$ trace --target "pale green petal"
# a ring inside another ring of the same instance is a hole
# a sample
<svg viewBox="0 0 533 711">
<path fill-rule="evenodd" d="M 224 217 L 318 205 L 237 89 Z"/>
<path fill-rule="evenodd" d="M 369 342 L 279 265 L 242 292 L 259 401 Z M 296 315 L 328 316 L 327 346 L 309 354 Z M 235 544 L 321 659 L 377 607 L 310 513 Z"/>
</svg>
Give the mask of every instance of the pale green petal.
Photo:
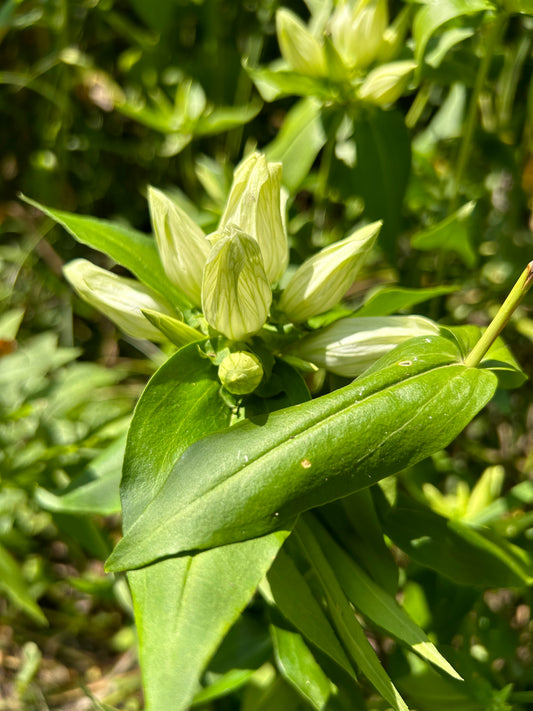
<svg viewBox="0 0 533 711">
<path fill-rule="evenodd" d="M 347 238 L 329 246 L 304 262 L 297 270 L 289 282 L 280 299 L 279 309 L 285 313 L 291 321 L 296 323 L 305 321 L 311 317 L 327 310 L 336 305 L 354 281 L 356 275 L 373 244 L 381 227 L 381 220 L 357 230 Z"/>
<path fill-rule="evenodd" d="M 332 372 L 347 377 L 356 377 L 379 358 L 407 339 L 426 335 L 431 336 L 440 334 L 438 325 L 426 318 L 419 316 L 388 316 L 384 317 L 355 317 L 343 318 L 299 341 L 289 349 L 288 353 L 296 355 Z"/>
<path fill-rule="evenodd" d="M 65 265 L 63 272 L 66 278 L 80 297 L 92 306 L 102 312 L 125 333 L 136 338 L 142 338 L 158 342 L 163 342 L 167 340 L 163 334 L 148 321 L 142 313 L 143 308 L 171 315 L 171 311 L 158 297 L 151 289 L 132 279 L 121 277 L 99 267 L 84 259 L 77 259 Z"/>
<path fill-rule="evenodd" d="M 361 100 L 380 106 L 386 106 L 395 102 L 403 93 L 416 66 L 416 62 L 408 60 L 383 64 L 370 72 L 359 89 L 358 95 Z"/>
<path fill-rule="evenodd" d="M 281 175 L 282 167 L 280 163 L 268 163 L 263 154 L 253 153 L 244 160 L 235 171 L 233 183 L 224 213 L 219 226 L 220 232 L 232 225 L 254 238 L 260 246 L 266 273 L 270 283 L 279 280 L 285 271 L 288 260 L 288 245 L 282 216 Z"/>
<path fill-rule="evenodd" d="M 201 288 L 203 268 L 210 250 L 210 245 L 205 235 L 199 226 L 180 208 L 162 192 L 150 186 L 148 192 L 149 205 L 152 224 L 164 270 L 169 278 L 187 297 L 194 305 L 199 306 L 201 302 Z"/>
<path fill-rule="evenodd" d="M 202 306 L 205 317 L 209 325 L 232 340 L 242 340 L 259 331 L 267 319 L 272 297 L 270 286 L 264 268 L 258 243 L 250 236 L 236 229 L 232 229 L 229 234 L 219 236 L 212 249 L 205 266 L 202 289 Z"/>
<path fill-rule="evenodd" d="M 319 41 L 307 28 L 297 15 L 285 8 L 281 8 L 276 13 L 276 30 L 281 54 L 291 69 L 298 72 L 312 76 L 324 76 L 326 72 L 326 63 L 322 45 Z"/>
<path fill-rule="evenodd" d="M 345 63 L 349 68 L 365 68 L 375 60 L 381 47 L 383 38 L 388 22 L 388 13 L 387 0 L 360 0 L 356 3 L 347 1 L 339 3 L 336 7 L 329 24 L 333 45 Z"/>
</svg>

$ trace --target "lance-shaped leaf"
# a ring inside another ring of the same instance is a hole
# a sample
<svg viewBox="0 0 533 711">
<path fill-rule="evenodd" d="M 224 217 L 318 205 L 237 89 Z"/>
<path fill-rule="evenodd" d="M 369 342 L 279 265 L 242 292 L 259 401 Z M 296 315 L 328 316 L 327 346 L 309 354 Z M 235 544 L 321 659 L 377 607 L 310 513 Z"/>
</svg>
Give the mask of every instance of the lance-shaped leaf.
<svg viewBox="0 0 533 711">
<path fill-rule="evenodd" d="M 211 248 L 210 244 L 200 227 L 181 209 L 162 192 L 149 186 L 148 195 L 151 219 L 163 267 L 167 276 L 195 305 L 199 306 L 201 302 L 201 288 L 203 268 Z"/>
<path fill-rule="evenodd" d="M 336 305 L 354 281 L 356 275 L 376 239 L 382 223 L 378 221 L 357 230 L 348 237 L 325 248 L 305 261 L 296 271 L 282 294 L 279 305 L 280 310 L 286 313 L 290 320 L 297 323 L 323 312 Z"/>
<path fill-rule="evenodd" d="M 99 267 L 84 259 L 76 259 L 66 265 L 63 270 L 65 276 L 78 295 L 92 306 L 101 311 L 117 325 L 125 333 L 136 338 L 143 338 L 157 342 L 166 341 L 166 338 L 159 329 L 152 325 L 142 312 L 144 310 L 154 311 L 171 316 L 172 312 L 162 301 L 154 291 L 135 280 L 122 277 Z"/>
<path fill-rule="evenodd" d="M 119 544 L 108 561 L 108 570 L 119 570 L 142 566 L 158 558 L 188 550 L 208 548 L 261 535 L 288 523 L 301 512 L 357 491 L 424 458 L 448 445 L 493 395 L 498 380 L 490 371 L 463 366 L 456 346 L 446 339 L 436 336 L 413 339 L 403 344 L 382 359 L 361 378 L 348 386 L 325 396 L 272 414 L 261 421 L 243 421 L 234 427 L 204 439 L 189 448 L 177 463 L 159 494 Z"/>
<path fill-rule="evenodd" d="M 281 209 L 281 163 L 268 163 L 262 154 L 254 153 L 244 160 L 235 171 L 233 182 L 226 208 L 220 222 L 219 231 L 223 231 L 231 225 L 235 225 L 242 231 L 254 238 L 259 243 L 266 273 L 270 283 L 278 281 L 285 271 L 288 261 L 288 247 Z"/>
<path fill-rule="evenodd" d="M 237 229 L 232 227 L 230 234 L 221 235 L 212 249 L 205 266 L 202 289 L 202 308 L 209 325 L 232 340 L 241 340 L 259 331 L 267 319 L 272 297 L 271 289 L 264 268 L 259 245 L 253 238 Z"/>
</svg>

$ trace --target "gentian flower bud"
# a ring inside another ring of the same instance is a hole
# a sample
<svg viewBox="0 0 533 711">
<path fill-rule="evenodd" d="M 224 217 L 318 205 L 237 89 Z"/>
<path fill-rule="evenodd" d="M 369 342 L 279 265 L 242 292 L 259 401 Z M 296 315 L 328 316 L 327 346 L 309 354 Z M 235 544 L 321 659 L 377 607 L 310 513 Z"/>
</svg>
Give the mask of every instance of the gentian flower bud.
<svg viewBox="0 0 533 711">
<path fill-rule="evenodd" d="M 267 319 L 272 297 L 271 289 L 264 268 L 258 241 L 231 225 L 225 233 L 216 233 L 210 237 L 214 243 L 204 269 L 202 289 L 202 306 L 204 315 L 208 324 L 231 340 L 242 340 L 259 331 Z"/>
<path fill-rule="evenodd" d="M 350 236 L 325 248 L 304 262 L 295 272 L 282 294 L 278 308 L 285 313 L 290 320 L 296 323 L 302 322 L 331 308 L 339 301 L 351 285 L 362 263 L 374 243 L 382 223 L 378 221 L 357 230 Z"/>
<path fill-rule="evenodd" d="M 387 0 L 360 0 L 356 3 L 352 0 L 345 0 L 338 3 L 331 17 L 329 25 L 333 44 L 348 68 L 365 68 L 375 60 L 378 54 L 388 22 L 388 15 Z"/>
<path fill-rule="evenodd" d="M 254 354 L 247 352 L 234 352 L 225 357 L 219 366 L 218 373 L 219 378 L 223 386 L 231 393 L 238 395 L 248 394 L 252 392 L 257 388 L 261 381 L 263 376 L 263 369 L 260 361 Z"/>
<path fill-rule="evenodd" d="M 409 80 L 410 76 L 416 67 L 416 62 L 409 60 L 404 60 L 381 65 L 370 72 L 359 89 L 358 95 L 361 100 L 380 106 L 385 106 L 394 103 L 403 93 Z"/>
<path fill-rule="evenodd" d="M 341 319 L 326 327 L 315 332 L 292 345 L 287 352 L 310 361 L 319 366 L 344 377 L 356 377 L 380 357 L 388 352 L 401 342 L 416 336 L 439 335 L 439 327 L 427 318 L 416 316 L 355 317 Z"/>
<path fill-rule="evenodd" d="M 282 7 L 276 13 L 276 28 L 281 54 L 291 69 L 302 74 L 313 76 L 324 76 L 326 72 L 326 64 L 322 45 L 318 39 L 311 33 L 303 22 L 292 12 Z"/>
<path fill-rule="evenodd" d="M 142 315 L 143 308 L 171 316 L 173 315 L 170 309 L 155 292 L 135 280 L 119 276 L 99 267 L 84 259 L 77 259 L 64 266 L 63 272 L 67 280 L 82 299 L 103 313 L 125 333 L 136 338 L 142 338 L 162 343 L 168 339 Z"/>
<path fill-rule="evenodd" d="M 220 232 L 231 223 L 255 239 L 260 247 L 266 273 L 270 283 L 277 281 L 284 273 L 288 260 L 288 245 L 281 212 L 281 163 L 268 163 L 263 154 L 253 153 L 244 160 L 236 169 L 232 186 L 225 210 L 219 225 Z"/>
<path fill-rule="evenodd" d="M 211 247 L 204 233 L 184 211 L 159 190 L 149 186 L 148 196 L 151 219 L 163 267 L 168 277 L 187 297 L 195 306 L 199 306 L 201 302 L 201 289 L 203 268 Z"/>
</svg>

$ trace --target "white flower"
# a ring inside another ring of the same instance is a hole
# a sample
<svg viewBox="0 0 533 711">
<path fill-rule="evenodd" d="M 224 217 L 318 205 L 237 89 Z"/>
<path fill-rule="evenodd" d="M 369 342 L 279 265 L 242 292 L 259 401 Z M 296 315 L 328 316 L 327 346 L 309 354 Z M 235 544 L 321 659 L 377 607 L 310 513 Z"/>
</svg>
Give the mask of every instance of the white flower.
<svg viewBox="0 0 533 711">
<path fill-rule="evenodd" d="M 260 247 L 266 273 L 270 283 L 277 281 L 284 274 L 288 261 L 288 247 L 281 209 L 281 164 L 267 162 L 263 154 L 253 153 L 244 160 L 235 171 L 232 185 L 225 210 L 219 223 L 219 232 L 231 224 L 236 225 L 241 230 L 255 239 Z"/>
<path fill-rule="evenodd" d="M 278 307 L 292 321 L 296 323 L 302 322 L 333 307 L 342 297 L 353 282 L 360 267 L 374 243 L 382 224 L 380 220 L 357 230 L 348 237 L 325 248 L 304 262 L 297 270 L 283 292 Z"/>
<path fill-rule="evenodd" d="M 322 44 L 307 28 L 305 24 L 292 12 L 282 7 L 276 13 L 276 30 L 281 53 L 287 63 L 294 71 L 313 76 L 324 76 L 326 72 L 326 64 Z"/>
<path fill-rule="evenodd" d="M 356 3 L 351 0 L 342 0 L 337 5 L 331 17 L 329 25 L 334 46 L 346 65 L 350 68 L 365 68 L 375 60 L 379 52 L 388 22 L 388 15 L 387 0 L 360 0 Z"/>
<path fill-rule="evenodd" d="M 211 246 L 204 233 L 188 215 L 159 190 L 149 186 L 148 195 L 149 205 L 152 224 L 164 270 L 169 279 L 180 289 L 195 306 L 199 306 L 201 302 L 201 288 L 203 269 L 210 250 Z"/>
<path fill-rule="evenodd" d="M 168 306 L 164 304 L 157 294 L 147 287 L 132 279 L 121 277 L 99 267 L 84 259 L 76 259 L 65 266 L 63 270 L 64 275 L 81 298 L 102 312 L 116 324 L 124 333 L 137 338 L 143 338 L 158 342 L 166 341 L 165 336 L 146 319 L 141 310 L 155 311 L 171 316 L 172 312 Z"/>
<path fill-rule="evenodd" d="M 367 76 L 365 80 L 359 89 L 358 94 L 359 98 L 367 102 L 380 106 L 385 106 L 394 103 L 403 93 L 406 87 L 410 77 L 417 65 L 415 61 L 408 60 L 384 64 L 372 70 Z"/>
<path fill-rule="evenodd" d="M 379 358 L 407 339 L 425 335 L 439 335 L 439 326 L 428 319 L 420 316 L 355 317 L 342 318 L 329 326 L 301 339 L 290 347 L 286 352 L 309 361 L 332 372 L 345 377 L 356 377 Z"/>
<path fill-rule="evenodd" d="M 272 298 L 271 288 L 265 272 L 258 242 L 234 226 L 230 226 L 227 233 L 216 233 L 217 239 L 210 253 L 204 269 L 202 289 L 202 308 L 208 324 L 231 340 L 242 340 L 259 331 L 267 319 Z"/>
</svg>

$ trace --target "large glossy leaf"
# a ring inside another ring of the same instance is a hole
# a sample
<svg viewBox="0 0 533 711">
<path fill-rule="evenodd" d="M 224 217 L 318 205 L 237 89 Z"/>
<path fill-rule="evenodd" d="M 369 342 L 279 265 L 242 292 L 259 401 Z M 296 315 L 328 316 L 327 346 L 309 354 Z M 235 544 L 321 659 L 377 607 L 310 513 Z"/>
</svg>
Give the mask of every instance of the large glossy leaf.
<svg viewBox="0 0 533 711">
<path fill-rule="evenodd" d="M 159 494 L 127 532 L 108 561 L 108 570 L 120 570 L 142 566 L 161 557 L 195 549 L 204 549 L 261 535 L 289 524 L 300 512 L 355 492 L 418 461 L 449 444 L 493 395 L 498 380 L 490 371 L 464 367 L 455 344 L 441 336 L 408 340 L 383 358 L 362 377 L 350 385 L 320 398 L 253 420 L 245 420 L 234 427 L 204 439 L 189 448 L 176 464 Z"/>
<path fill-rule="evenodd" d="M 110 256 L 114 261 L 131 271 L 141 281 L 177 306 L 186 308 L 190 305 L 185 297 L 167 278 L 160 260 L 155 241 L 149 236 L 121 224 L 66 212 L 47 207 L 25 196 L 25 201 L 42 211 L 60 225 L 79 242 L 87 245 Z"/>
<path fill-rule="evenodd" d="M 132 572 L 128 575 L 134 602 L 147 707 L 156 711 L 179 711 L 189 706 L 196 692 L 201 673 L 222 639 L 247 603 L 287 535 L 279 532 L 258 539 L 219 548 L 191 557 L 171 558 L 144 569 Z M 126 532 L 163 485 L 175 461 L 189 445 L 204 434 L 214 431 L 229 423 L 230 411 L 220 398 L 216 370 L 208 360 L 200 358 L 196 345 L 192 344 L 177 352 L 152 378 L 138 404 L 131 427 L 126 451 L 122 489 L 124 528 Z"/>
</svg>

